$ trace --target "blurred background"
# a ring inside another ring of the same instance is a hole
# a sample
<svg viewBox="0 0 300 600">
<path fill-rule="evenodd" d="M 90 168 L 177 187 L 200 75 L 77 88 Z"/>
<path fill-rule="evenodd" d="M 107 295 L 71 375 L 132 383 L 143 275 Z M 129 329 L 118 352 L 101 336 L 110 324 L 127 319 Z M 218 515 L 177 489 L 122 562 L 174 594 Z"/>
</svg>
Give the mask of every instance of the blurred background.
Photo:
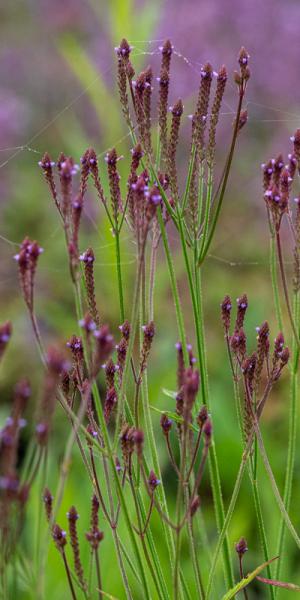
<svg viewBox="0 0 300 600">
<path fill-rule="evenodd" d="M 179 171 L 184 176 L 189 145 L 190 122 L 186 116 L 191 113 L 198 87 L 200 68 L 208 60 L 216 70 L 225 62 L 230 74 L 218 135 L 218 168 L 221 172 L 228 147 L 236 101 L 236 92 L 232 79 L 239 49 L 244 44 L 250 55 L 251 78 L 246 98 L 249 120 L 241 134 L 217 235 L 203 271 L 206 329 L 215 436 L 220 462 L 225 501 L 229 499 L 240 458 L 240 449 L 231 384 L 219 314 L 219 303 L 227 292 L 234 298 L 246 291 L 249 299 L 247 330 L 250 342 L 255 343 L 255 327 L 267 318 L 272 326 L 272 338 L 277 334 L 268 264 L 269 238 L 261 181 L 261 163 L 281 152 L 286 156 L 290 149 L 290 137 L 300 124 L 299 33 L 300 6 L 297 0 L 268 0 L 264 1 L 212 0 L 197 3 L 186 0 L 153 1 L 115 0 L 105 4 L 103 0 L 16 0 L 1 7 L 0 92 L 0 301 L 1 321 L 11 319 L 14 333 L 1 373 L 0 422 L 8 415 L 12 386 L 19 378 L 30 373 L 35 400 L 38 396 L 42 374 L 29 323 L 19 290 L 16 266 L 12 258 L 25 235 L 38 240 L 45 250 L 38 268 L 36 306 L 44 342 L 65 341 L 75 331 L 76 321 L 60 224 L 37 163 L 46 149 L 55 160 L 61 150 L 72 155 L 77 163 L 87 146 L 94 146 L 101 162 L 107 150 L 114 145 L 125 158 L 121 167 L 124 178 L 128 164 L 130 142 L 120 109 L 116 87 L 116 65 L 114 48 L 125 35 L 133 46 L 132 61 L 137 71 L 151 63 L 158 74 L 160 45 L 168 36 L 174 44 L 170 104 L 180 96 L 184 100 L 183 139 L 179 156 Z M 169 399 L 163 396 L 161 388 L 175 388 L 175 345 L 174 314 L 165 263 L 159 259 L 155 297 L 157 330 L 149 374 L 151 403 L 161 408 L 171 408 Z M 101 317 L 116 331 L 119 320 L 112 237 L 102 210 L 89 190 L 81 240 L 81 250 L 92 244 L 96 255 L 97 295 Z M 287 377 L 276 387 L 264 416 L 264 427 L 270 458 L 281 489 L 285 470 L 289 391 Z M 230 530 L 231 547 L 243 534 L 248 539 L 247 571 L 255 567 L 262 559 L 254 518 L 253 504 L 245 481 Z M 263 488 L 262 505 L 268 507 L 266 524 L 270 545 L 270 555 L 274 555 L 279 515 L 267 482 Z M 124 230 L 122 249 L 127 307 L 129 311 L 135 252 L 130 233 Z M 184 271 L 177 249 L 175 232 L 170 228 L 169 234 L 175 254 L 177 275 L 191 339 L 193 335 Z M 54 487 L 63 446 L 64 423 L 58 418 L 54 434 L 51 478 Z M 62 570 L 54 552 L 48 570 L 47 586 L 56 586 L 58 598 L 63 596 Z M 80 466 L 74 461 L 64 503 L 68 507 L 76 490 L 78 509 L 84 501 L 84 490 L 75 489 Z M 300 559 L 295 546 L 288 537 L 285 577 L 295 580 Z M 300 459 L 297 455 L 291 515 L 297 528 L 300 524 L 298 507 L 300 499 Z M 213 541 L 217 533 L 212 519 L 211 494 L 207 490 L 208 532 Z M 162 458 L 165 479 L 173 489 L 166 458 Z M 267 597 L 262 585 L 257 586 L 251 597 Z M 291 259 L 289 240 L 286 231 L 285 248 L 287 262 Z M 113 572 L 114 564 L 104 558 L 107 573 Z M 120 597 L 117 580 L 110 591 Z"/>
</svg>

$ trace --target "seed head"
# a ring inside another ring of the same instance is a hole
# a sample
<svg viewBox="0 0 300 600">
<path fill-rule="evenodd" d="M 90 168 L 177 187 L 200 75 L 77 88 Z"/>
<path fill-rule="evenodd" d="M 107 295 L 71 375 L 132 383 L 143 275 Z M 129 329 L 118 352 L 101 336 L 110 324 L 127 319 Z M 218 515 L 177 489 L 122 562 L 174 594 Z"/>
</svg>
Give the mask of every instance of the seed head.
<svg viewBox="0 0 300 600">
<path fill-rule="evenodd" d="M 142 347 L 140 364 L 140 368 L 141 374 L 146 369 L 147 363 L 151 348 L 155 331 L 155 326 L 153 321 L 150 321 L 147 325 L 142 326 L 143 332 L 143 343 Z"/>
<path fill-rule="evenodd" d="M 270 160 L 266 163 L 264 163 L 260 166 L 262 166 L 263 178 L 263 189 L 265 193 L 271 186 L 272 177 L 274 170 L 274 164 L 272 160 Z"/>
<path fill-rule="evenodd" d="M 161 482 L 157 477 L 152 469 L 149 474 L 148 480 L 148 484 L 150 489 L 152 493 L 154 492 L 156 488 Z"/>
<path fill-rule="evenodd" d="M 235 546 L 235 549 L 238 555 L 241 557 L 248 551 L 247 543 L 244 537 L 243 539 L 243 536 Z"/>
<path fill-rule="evenodd" d="M 43 500 L 45 508 L 46 516 L 48 522 L 50 522 L 52 515 L 53 497 L 49 489 L 47 488 L 46 487 L 43 493 Z"/>
<path fill-rule="evenodd" d="M 208 410 L 206 405 L 203 405 L 200 410 L 197 417 L 197 424 L 198 424 L 200 428 L 202 428 L 208 418 Z"/>
<path fill-rule="evenodd" d="M 237 316 L 236 320 L 235 329 L 238 330 L 242 328 L 244 323 L 245 314 L 247 310 L 248 304 L 247 294 L 243 294 L 241 297 L 237 298 Z"/>
<path fill-rule="evenodd" d="M 115 387 L 111 387 L 107 392 L 106 395 L 104 407 L 104 415 L 106 422 L 107 423 L 108 423 L 114 408 L 117 402 L 117 393 L 115 389 Z"/>
<path fill-rule="evenodd" d="M 10 321 L 7 321 L 1 325 L 0 326 L 0 359 L 1 359 L 4 353 L 12 334 L 12 325 Z"/>
<path fill-rule="evenodd" d="M 65 546 L 67 542 L 66 537 L 66 532 L 63 530 L 61 528 L 57 523 L 53 527 L 52 532 L 52 536 L 56 546 L 59 551 L 62 551 Z"/>
<path fill-rule="evenodd" d="M 167 436 L 169 433 L 172 427 L 172 420 L 170 419 L 169 418 L 167 414 L 163 414 L 161 417 L 160 422 L 161 427 L 164 434 L 165 435 Z"/>
<path fill-rule="evenodd" d="M 212 434 L 212 423 L 210 419 L 211 418 L 207 418 L 203 426 L 203 431 L 205 438 L 205 444 L 210 446 Z"/>
<path fill-rule="evenodd" d="M 228 334 L 230 327 L 230 318 L 232 306 L 231 298 L 230 298 L 227 294 L 221 304 L 221 316 L 224 328 L 226 334 Z"/>
<path fill-rule="evenodd" d="M 135 450 L 139 456 L 141 456 L 143 452 L 144 442 L 144 432 L 140 429 L 136 429 L 133 434 L 134 446 L 135 444 Z"/>
</svg>

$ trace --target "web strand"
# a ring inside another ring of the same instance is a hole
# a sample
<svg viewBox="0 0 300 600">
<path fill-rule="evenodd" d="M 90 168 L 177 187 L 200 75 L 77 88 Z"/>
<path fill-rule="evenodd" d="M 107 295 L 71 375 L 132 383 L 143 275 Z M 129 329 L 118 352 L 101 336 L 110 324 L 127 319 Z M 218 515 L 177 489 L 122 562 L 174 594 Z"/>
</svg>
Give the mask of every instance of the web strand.
<svg viewBox="0 0 300 600">
<path fill-rule="evenodd" d="M 113 63 L 111 66 L 94 79 L 52 118 L 48 121 L 25 143 L 15 146 L 11 146 L 0 148 L 0 152 L 12 152 L 14 153 L 0 163 L 0 169 L 2 169 L 24 152 L 29 152 L 40 156 L 44 153 L 33 147 L 32 143 L 37 141 L 60 117 L 73 108 L 80 99 L 85 96 L 90 89 L 95 85 L 99 78 L 104 76 L 111 72 L 116 67 Z M 287 110 L 258 102 L 255 100 L 248 100 L 246 107 L 252 106 L 267 110 L 268 118 L 257 118 L 249 116 L 249 125 L 256 123 L 292 123 L 300 120 L 300 116 Z M 131 56 L 151 56 L 160 55 L 159 46 L 156 45 L 164 41 L 160 38 L 148 40 L 131 40 L 130 43 L 134 45 L 141 44 L 146 48 L 135 47 Z M 174 47 L 173 55 L 182 62 L 199 77 L 201 67 L 201 63 L 191 60 L 176 47 Z M 234 115 L 235 111 L 225 101 L 225 105 L 229 110 L 229 112 L 221 111 L 220 117 L 229 117 Z M 130 137 L 130 133 L 127 133 L 110 145 L 117 146 Z M 273 119 L 269 117 L 269 111 L 280 113 L 284 118 Z M 99 152 L 98 159 L 105 155 L 108 149 Z M 155 46 L 152 50 L 146 49 L 151 45 Z"/>
</svg>

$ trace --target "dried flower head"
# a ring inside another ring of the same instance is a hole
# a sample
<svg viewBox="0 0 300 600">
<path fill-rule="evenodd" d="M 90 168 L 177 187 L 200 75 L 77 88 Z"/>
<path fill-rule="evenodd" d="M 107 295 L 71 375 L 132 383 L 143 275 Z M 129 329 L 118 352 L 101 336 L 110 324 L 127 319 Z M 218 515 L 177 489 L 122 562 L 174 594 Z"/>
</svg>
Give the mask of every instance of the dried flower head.
<svg viewBox="0 0 300 600">
<path fill-rule="evenodd" d="M 6 321 L 6 322 L 0 325 L 0 359 L 1 359 L 5 351 L 12 334 L 12 325 L 10 321 Z"/>
<path fill-rule="evenodd" d="M 232 306 L 231 298 L 227 295 L 226 295 L 220 306 L 221 306 L 221 314 L 222 320 L 224 327 L 225 333 L 228 334 L 230 327 L 230 318 Z"/>
<path fill-rule="evenodd" d="M 173 196 L 175 202 L 177 203 L 179 194 L 178 187 L 178 179 L 176 163 L 176 154 L 179 138 L 179 131 L 181 119 L 183 111 L 183 104 L 180 98 L 171 108 L 171 112 L 172 116 L 170 137 L 168 147 L 167 154 L 167 158 L 168 174 L 170 178 L 170 184 L 171 192 Z"/>
<path fill-rule="evenodd" d="M 21 244 L 19 253 L 14 256 L 14 259 L 18 262 L 20 283 L 24 299 L 29 311 L 32 313 L 34 306 L 34 290 L 35 274 L 39 257 L 43 250 L 36 241 L 31 241 L 27 236 Z"/>
<path fill-rule="evenodd" d="M 207 159 L 208 165 L 212 168 L 214 161 L 216 141 L 216 131 L 218 123 L 222 101 L 224 95 L 227 79 L 227 71 L 224 65 L 220 68 L 217 78 L 217 83 L 213 105 L 212 104 L 209 133 L 208 140 Z"/>
<path fill-rule="evenodd" d="M 248 550 L 247 542 L 246 541 L 244 537 L 240 538 L 239 542 L 236 543 L 235 548 L 236 551 L 239 556 L 243 556 Z"/>
<path fill-rule="evenodd" d="M 161 427 L 164 434 L 164 435 L 168 435 L 172 427 L 172 421 L 168 416 L 168 415 L 164 413 L 161 417 L 160 422 Z"/>
<path fill-rule="evenodd" d="M 53 505 L 53 497 L 49 489 L 47 488 L 46 487 L 43 493 L 43 500 L 45 508 L 46 516 L 48 522 L 50 522 L 51 521 Z"/>
<path fill-rule="evenodd" d="M 60 552 L 64 550 L 65 545 L 67 544 L 66 533 L 57 523 L 53 527 L 52 532 L 52 536 L 54 541 L 57 548 Z"/>
<path fill-rule="evenodd" d="M 208 418 L 208 410 L 206 405 L 203 405 L 200 410 L 197 416 L 197 424 L 198 424 L 201 429 Z"/>
<path fill-rule="evenodd" d="M 242 328 L 244 324 L 244 320 L 245 316 L 248 306 L 248 302 L 247 295 L 243 294 L 241 297 L 237 298 L 237 314 L 235 326 L 235 329 L 238 330 Z"/>
<path fill-rule="evenodd" d="M 143 342 L 141 354 L 140 365 L 140 369 L 141 375 L 146 368 L 147 363 L 151 348 L 155 331 L 155 326 L 153 321 L 152 321 L 142 327 L 143 331 Z"/>
<path fill-rule="evenodd" d="M 77 530 L 77 526 L 76 526 L 79 515 L 75 507 L 71 506 L 67 515 L 69 526 L 70 543 L 72 548 L 73 554 L 73 559 L 75 572 L 81 585 L 84 590 L 87 590 L 87 584 L 84 577 L 84 573 L 80 555 L 79 544 Z"/>
<path fill-rule="evenodd" d="M 149 474 L 148 481 L 149 488 L 152 493 L 154 492 L 157 487 L 161 482 L 157 477 L 152 469 Z"/>
<path fill-rule="evenodd" d="M 112 414 L 113 410 L 114 409 L 117 402 L 117 393 L 115 388 L 114 386 L 109 389 L 108 390 L 106 394 L 104 406 L 104 415 L 106 423 L 108 423 Z"/>
<path fill-rule="evenodd" d="M 86 288 L 87 298 L 88 303 L 90 312 L 93 319 L 98 328 L 100 325 L 100 320 L 96 302 L 95 291 L 94 266 L 95 256 L 92 248 L 88 248 L 79 258 L 83 262 L 84 266 L 84 271 Z"/>
</svg>

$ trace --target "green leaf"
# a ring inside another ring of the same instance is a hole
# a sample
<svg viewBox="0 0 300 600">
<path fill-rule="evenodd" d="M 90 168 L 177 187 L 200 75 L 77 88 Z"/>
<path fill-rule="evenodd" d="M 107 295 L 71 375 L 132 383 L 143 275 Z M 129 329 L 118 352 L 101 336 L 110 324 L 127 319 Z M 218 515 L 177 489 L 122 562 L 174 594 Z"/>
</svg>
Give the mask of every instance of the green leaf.
<svg viewBox="0 0 300 600">
<path fill-rule="evenodd" d="M 237 585 L 232 588 L 223 596 L 222 600 L 230 600 L 239 592 L 252 582 L 263 569 L 271 563 L 279 558 L 280 557 L 274 557 L 268 561 L 263 563 L 239 582 Z"/>
<path fill-rule="evenodd" d="M 178 415 L 178 414 L 168 410 L 161 410 L 151 405 L 150 406 L 151 410 L 160 414 L 166 414 L 174 421 L 178 423 L 183 423 L 183 418 Z M 199 428 L 198 428 L 191 423 L 189 423 L 189 425 L 190 429 L 191 429 L 197 433 L 199 432 Z"/>
</svg>

